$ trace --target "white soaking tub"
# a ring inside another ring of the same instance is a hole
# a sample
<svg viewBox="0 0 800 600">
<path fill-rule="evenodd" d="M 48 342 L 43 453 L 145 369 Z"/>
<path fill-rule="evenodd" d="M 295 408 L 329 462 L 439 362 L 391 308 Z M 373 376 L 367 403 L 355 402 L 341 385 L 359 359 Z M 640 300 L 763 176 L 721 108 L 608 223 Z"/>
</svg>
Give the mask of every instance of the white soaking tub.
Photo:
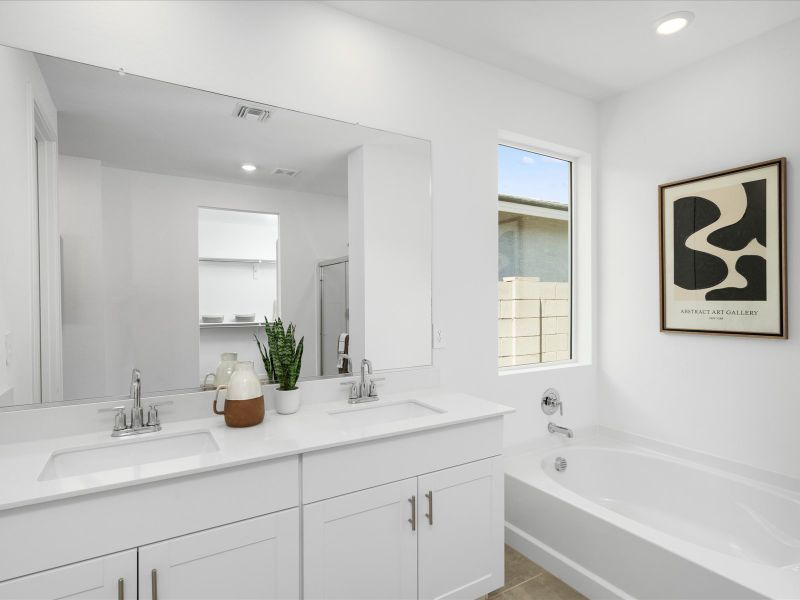
<svg viewBox="0 0 800 600">
<path fill-rule="evenodd" d="M 597 434 L 579 435 L 569 441 L 554 440 L 558 447 L 509 457 L 506 461 L 506 530 L 508 543 L 541 564 L 590 597 L 655 598 L 671 599 L 800 598 L 800 481 L 606 431 Z M 559 456 L 567 462 L 563 472 L 555 469 Z"/>
</svg>

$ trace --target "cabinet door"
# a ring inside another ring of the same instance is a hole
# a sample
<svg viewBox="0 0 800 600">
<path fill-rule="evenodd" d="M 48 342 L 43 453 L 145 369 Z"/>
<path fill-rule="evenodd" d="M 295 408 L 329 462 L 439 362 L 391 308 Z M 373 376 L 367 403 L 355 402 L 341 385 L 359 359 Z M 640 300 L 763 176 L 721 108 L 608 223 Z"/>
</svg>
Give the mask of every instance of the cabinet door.
<svg viewBox="0 0 800 600">
<path fill-rule="evenodd" d="M 139 600 L 206 599 L 286 599 L 299 598 L 300 574 L 300 550 L 299 509 L 296 508 L 211 529 L 139 548 Z"/>
<path fill-rule="evenodd" d="M 321 501 L 304 506 L 304 596 L 308 599 L 343 599 L 352 600 L 405 599 L 417 597 L 417 549 L 416 528 L 420 522 L 412 522 L 417 486 L 416 477 Z"/>
<path fill-rule="evenodd" d="M 424 475 L 419 478 L 419 597 L 423 599 L 462 598 L 471 600 L 503 586 L 503 473 L 500 456 Z"/>
<path fill-rule="evenodd" d="M 127 551 L 77 563 L 10 580 L 0 584 L 0 600 L 51 600 L 71 598 L 113 600 L 137 600 L 137 559 L 136 550 Z"/>
</svg>

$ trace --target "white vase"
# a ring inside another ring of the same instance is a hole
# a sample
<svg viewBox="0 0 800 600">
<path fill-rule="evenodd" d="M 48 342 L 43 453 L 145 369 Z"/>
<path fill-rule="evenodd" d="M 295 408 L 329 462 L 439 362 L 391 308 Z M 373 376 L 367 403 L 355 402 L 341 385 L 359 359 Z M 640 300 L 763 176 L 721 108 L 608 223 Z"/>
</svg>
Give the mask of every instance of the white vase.
<svg viewBox="0 0 800 600">
<path fill-rule="evenodd" d="M 214 388 L 218 386 L 228 384 L 231 377 L 235 369 L 238 359 L 237 353 L 223 353 L 215 372 L 207 374 L 204 380 L 204 388 Z"/>
<path fill-rule="evenodd" d="M 261 387 L 261 383 L 254 370 L 254 365 L 252 361 L 238 361 L 227 385 L 227 400 L 246 400 L 262 396 Z"/>
<path fill-rule="evenodd" d="M 301 391 L 299 387 L 293 390 L 285 390 L 275 389 L 275 404 L 277 413 L 282 414 L 293 414 L 299 410 L 301 398 Z"/>
</svg>

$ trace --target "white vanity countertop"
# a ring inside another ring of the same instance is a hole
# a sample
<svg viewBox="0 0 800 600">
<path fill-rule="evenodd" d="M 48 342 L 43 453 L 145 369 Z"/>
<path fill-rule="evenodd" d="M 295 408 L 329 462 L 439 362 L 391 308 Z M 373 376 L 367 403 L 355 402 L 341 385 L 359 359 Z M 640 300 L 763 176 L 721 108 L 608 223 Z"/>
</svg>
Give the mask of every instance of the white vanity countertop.
<svg viewBox="0 0 800 600">
<path fill-rule="evenodd" d="M 162 432 L 119 438 L 110 438 L 112 418 L 107 431 L 29 442 L 0 445 L 0 510 L 7 509 L 191 474 L 304 453 L 339 446 L 406 434 L 500 416 L 513 412 L 512 408 L 465 394 L 427 390 L 386 395 L 376 402 L 352 405 L 344 401 L 304 404 L 295 415 L 279 415 L 270 411 L 262 424 L 248 428 L 236 429 L 225 426 L 223 417 L 213 415 L 209 405 L 209 418 L 170 422 L 168 416 L 162 419 Z M 38 480 L 53 452 L 89 447 L 132 444 L 131 452 L 136 452 L 135 443 L 144 439 L 197 431 L 210 431 L 219 447 L 219 451 L 49 480 Z M 412 400 L 441 412 L 362 426 L 347 425 L 329 412 L 334 411 L 369 408 L 406 402 Z"/>
</svg>

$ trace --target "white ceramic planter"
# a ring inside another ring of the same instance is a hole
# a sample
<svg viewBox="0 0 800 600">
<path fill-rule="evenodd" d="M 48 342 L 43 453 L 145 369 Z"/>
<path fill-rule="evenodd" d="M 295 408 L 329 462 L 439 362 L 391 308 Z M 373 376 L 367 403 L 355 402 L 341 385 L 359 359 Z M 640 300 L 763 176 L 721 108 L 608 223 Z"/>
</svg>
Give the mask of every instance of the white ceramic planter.
<svg viewBox="0 0 800 600">
<path fill-rule="evenodd" d="M 275 403 L 276 411 L 280 414 L 293 414 L 300 408 L 301 392 L 300 388 L 293 390 L 275 390 Z"/>
</svg>

